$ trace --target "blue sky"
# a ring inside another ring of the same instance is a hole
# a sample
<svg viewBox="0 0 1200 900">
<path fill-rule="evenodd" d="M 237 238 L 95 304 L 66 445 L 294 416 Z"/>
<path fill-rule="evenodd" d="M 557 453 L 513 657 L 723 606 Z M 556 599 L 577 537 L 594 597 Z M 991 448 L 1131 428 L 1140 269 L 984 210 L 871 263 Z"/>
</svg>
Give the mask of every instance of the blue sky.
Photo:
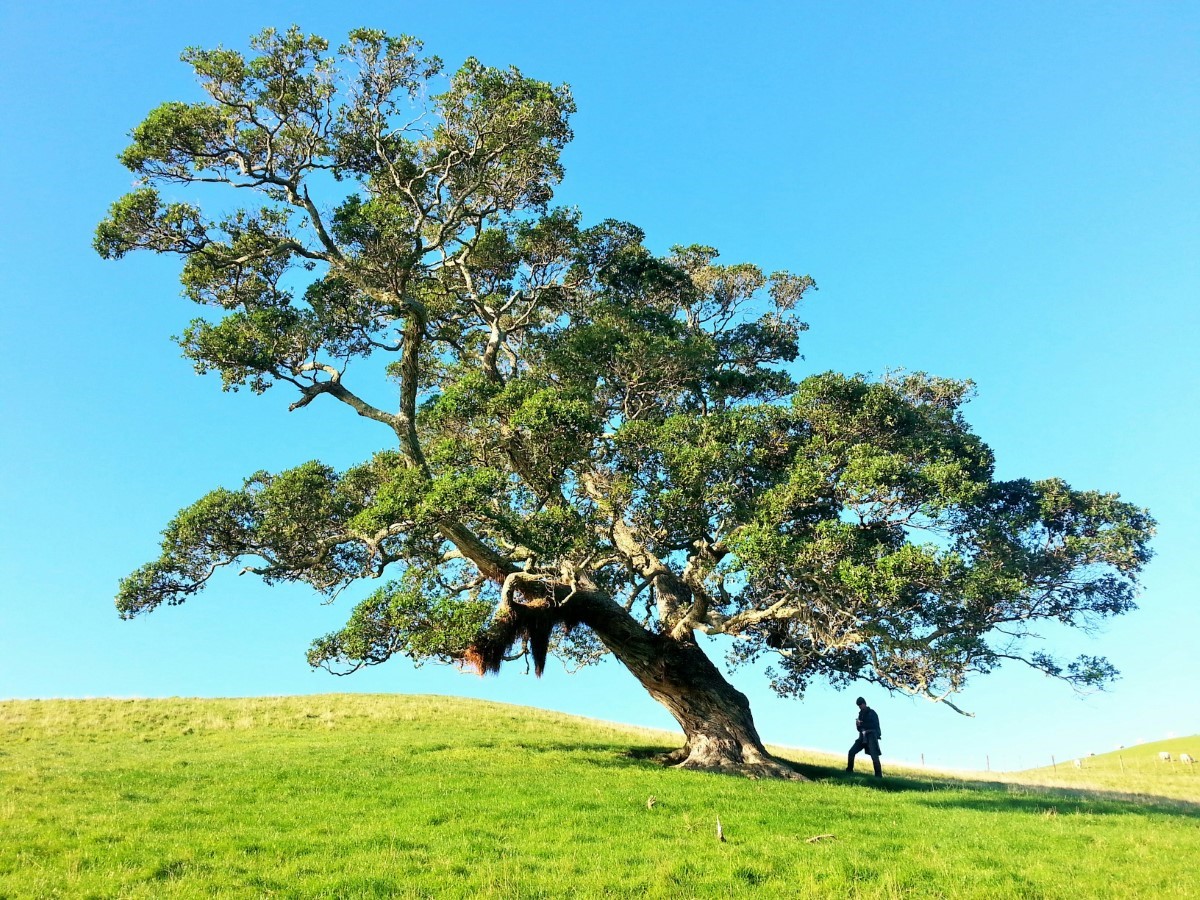
<svg viewBox="0 0 1200 900">
<path fill-rule="evenodd" d="M 131 179 L 115 160 L 133 126 L 158 102 L 198 97 L 178 54 L 187 44 L 242 46 L 252 31 L 293 22 L 336 41 L 360 24 L 418 35 L 453 67 L 470 55 L 573 87 L 579 108 L 558 201 L 579 206 L 588 221 L 619 217 L 643 226 L 653 247 L 699 242 L 720 247 L 723 259 L 811 273 L 821 287 L 805 309 L 811 326 L 796 373 L 914 369 L 976 380 L 980 392 L 967 417 L 996 451 L 1000 477 L 1063 477 L 1076 487 L 1112 490 L 1152 510 L 1161 525 L 1139 610 L 1092 635 L 1053 635 L 1064 651 L 1108 654 L 1125 675 L 1109 693 L 1081 699 L 1064 686 L 1014 668 L 975 682 L 960 699 L 974 720 L 926 703 L 875 694 L 887 757 L 969 768 L 1016 768 L 1200 729 L 1195 663 L 1200 624 L 1196 348 L 1200 327 L 1200 7 L 1189 3 L 819 4 L 547 3 L 168 4 L 6 4 L 0 15 L 0 163 L 5 213 L 0 219 L 1 444 L 7 472 L 0 484 L 0 697 L 238 695 L 341 691 L 438 692 L 508 701 L 669 728 L 672 720 L 615 663 L 571 675 L 552 665 L 540 682 L 516 669 L 491 679 L 396 662 L 344 679 L 309 671 L 302 655 L 310 639 L 339 626 L 350 604 L 323 605 L 303 589 L 272 589 L 229 575 L 188 606 L 121 623 L 110 601 L 118 578 L 156 554 L 158 532 L 173 513 L 213 487 L 313 458 L 348 466 L 378 447 L 372 425 L 318 403 L 289 416 L 284 396 L 223 395 L 214 379 L 195 376 L 168 338 L 196 313 L 178 294 L 175 261 L 145 257 L 105 264 L 90 249 L 92 228 Z M 739 670 L 733 680 L 752 697 L 760 732 L 770 742 L 841 750 L 851 742 L 854 693 L 816 687 L 803 703 L 773 699 L 758 672 Z"/>
</svg>

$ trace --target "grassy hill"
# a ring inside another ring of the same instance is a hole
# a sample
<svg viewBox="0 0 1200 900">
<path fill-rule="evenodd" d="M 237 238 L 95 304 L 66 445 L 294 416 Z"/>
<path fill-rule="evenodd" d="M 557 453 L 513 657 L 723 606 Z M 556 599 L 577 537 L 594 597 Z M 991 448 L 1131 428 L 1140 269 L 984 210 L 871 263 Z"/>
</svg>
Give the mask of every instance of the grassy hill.
<svg viewBox="0 0 1200 900">
<path fill-rule="evenodd" d="M 844 776 L 830 757 L 796 758 L 813 783 L 781 783 L 661 769 L 647 757 L 674 744 L 674 737 L 531 709 L 440 697 L 334 695 L 236 700 L 0 701 L 0 897 L 553 897 L 568 896 L 729 897 L 1185 897 L 1200 894 L 1200 788 L 1200 777 L 1180 771 L 1166 798 L 1127 799 L 1105 756 L 1089 758 L 1083 770 L 1053 773 L 1072 781 L 1071 788 L 1037 785 L 1044 772 L 1007 776 L 1016 783 L 966 781 L 923 771 L 875 779 Z M 727 841 L 715 837 L 718 816 Z"/>
<path fill-rule="evenodd" d="M 1062 760 L 1056 765 L 1003 776 L 1007 780 L 1068 788 L 1106 791 L 1148 797 L 1165 797 L 1200 803 L 1200 764 L 1185 765 L 1179 762 L 1180 753 L 1186 753 L 1194 759 L 1200 759 L 1200 734 L 1132 746 L 1108 753 L 1078 758 L 1078 767 L 1073 759 Z M 1171 754 L 1171 762 L 1165 762 L 1159 758 L 1160 750 Z"/>
</svg>

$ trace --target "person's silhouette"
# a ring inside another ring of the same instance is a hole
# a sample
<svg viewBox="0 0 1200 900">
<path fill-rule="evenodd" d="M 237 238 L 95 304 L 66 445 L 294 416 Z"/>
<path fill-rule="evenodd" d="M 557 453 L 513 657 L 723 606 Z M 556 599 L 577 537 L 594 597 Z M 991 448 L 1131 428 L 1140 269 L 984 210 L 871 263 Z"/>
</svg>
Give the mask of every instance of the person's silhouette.
<svg viewBox="0 0 1200 900">
<path fill-rule="evenodd" d="M 868 706 L 863 696 L 856 699 L 859 710 L 855 725 L 859 736 L 848 752 L 847 765 L 847 772 L 853 772 L 855 759 L 858 752 L 865 750 L 872 760 L 875 777 L 882 777 L 880 758 L 881 753 L 879 743 L 881 732 L 879 718 L 876 712 Z"/>
</svg>

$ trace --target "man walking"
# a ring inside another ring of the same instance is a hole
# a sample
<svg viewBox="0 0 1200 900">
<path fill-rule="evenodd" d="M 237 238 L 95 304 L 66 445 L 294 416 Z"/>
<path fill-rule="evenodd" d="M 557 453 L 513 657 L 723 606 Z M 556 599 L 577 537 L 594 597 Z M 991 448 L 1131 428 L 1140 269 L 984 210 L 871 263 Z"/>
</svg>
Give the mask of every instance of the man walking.
<svg viewBox="0 0 1200 900">
<path fill-rule="evenodd" d="M 847 761 L 847 772 L 853 772 L 855 757 L 859 752 L 865 750 L 872 760 L 875 777 L 882 777 L 879 741 L 881 734 L 879 718 L 876 712 L 868 706 L 866 700 L 861 696 L 855 700 L 859 710 L 855 725 L 859 736 L 849 751 Z"/>
</svg>

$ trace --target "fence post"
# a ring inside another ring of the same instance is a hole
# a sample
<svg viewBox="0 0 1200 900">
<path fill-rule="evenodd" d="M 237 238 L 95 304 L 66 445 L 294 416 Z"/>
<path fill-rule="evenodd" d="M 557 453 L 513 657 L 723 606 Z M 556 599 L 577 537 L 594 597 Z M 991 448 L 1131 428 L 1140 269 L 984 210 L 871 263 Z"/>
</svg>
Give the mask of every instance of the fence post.
<svg viewBox="0 0 1200 900">
<path fill-rule="evenodd" d="M 990 755 L 985 755 L 986 767 L 986 771 L 990 772 Z"/>
<path fill-rule="evenodd" d="M 1056 763 L 1055 757 L 1053 755 L 1051 756 L 1052 762 L 1052 766 L 1055 772 L 1057 768 Z"/>
</svg>

